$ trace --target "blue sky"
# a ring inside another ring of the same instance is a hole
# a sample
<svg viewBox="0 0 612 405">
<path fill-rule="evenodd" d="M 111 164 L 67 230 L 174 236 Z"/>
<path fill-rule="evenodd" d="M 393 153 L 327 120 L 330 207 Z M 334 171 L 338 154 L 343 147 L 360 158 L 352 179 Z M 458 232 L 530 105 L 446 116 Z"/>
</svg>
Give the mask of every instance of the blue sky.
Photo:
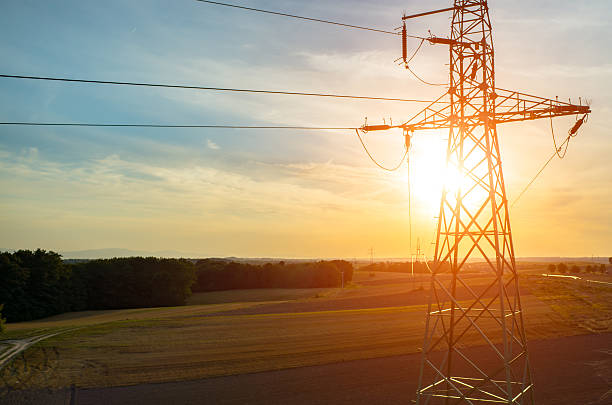
<svg viewBox="0 0 612 405">
<path fill-rule="evenodd" d="M 391 175 L 373 168 L 352 132 L 271 131 L 0 127 L 0 248 L 42 248 L 62 251 L 115 247 L 152 251 L 171 250 L 208 255 L 311 257 L 364 257 L 372 246 L 380 256 L 407 256 L 408 221 L 405 170 Z M 0 22 L 0 73 L 243 88 L 268 89 L 431 99 L 443 90 L 420 84 L 392 61 L 401 54 L 397 37 L 186 1 L 4 1 Z M 612 242 L 610 136 L 612 100 L 612 6 L 609 1 L 489 1 L 490 5 L 496 51 L 496 85 L 546 97 L 585 97 L 593 102 L 593 115 L 563 161 L 555 161 L 511 212 L 517 255 L 609 255 Z M 400 103 L 53 83 L 0 79 L 0 121 L 355 126 L 389 117 L 399 121 L 418 111 L 420 105 Z M 450 1 L 257 1 L 238 2 L 242 5 L 386 29 L 399 27 L 401 14 L 448 7 Z M 509 198 L 513 198 L 553 151 L 548 121 L 508 125 L 499 128 Z M 413 234 L 429 246 L 438 204 L 435 183 L 428 179 L 429 167 L 442 164 L 445 133 L 417 134 L 413 151 Z M 445 81 L 447 50 L 425 45 L 415 60 L 413 68 L 431 81 Z M 365 138 L 375 155 L 390 165 L 401 157 L 402 138 L 394 134 L 372 133 Z M 410 33 L 448 35 L 449 16 L 433 16 L 408 24 Z M 574 118 L 554 121 L 558 135 L 566 132 Z"/>
</svg>

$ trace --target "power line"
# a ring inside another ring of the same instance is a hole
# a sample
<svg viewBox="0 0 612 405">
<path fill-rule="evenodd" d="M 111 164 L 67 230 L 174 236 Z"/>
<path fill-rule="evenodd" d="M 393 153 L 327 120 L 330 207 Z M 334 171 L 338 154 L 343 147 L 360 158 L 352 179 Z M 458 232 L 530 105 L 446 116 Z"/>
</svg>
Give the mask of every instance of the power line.
<svg viewBox="0 0 612 405">
<path fill-rule="evenodd" d="M 363 148 L 370 159 L 376 166 L 383 170 L 392 172 L 395 171 L 400 168 L 402 164 L 408 153 L 408 149 L 407 148 L 405 152 L 398 164 L 392 168 L 388 168 L 383 166 L 378 162 L 376 160 L 371 154 L 367 148 L 364 142 L 359 133 L 359 129 L 355 128 L 355 131 L 358 138 Z"/>
<path fill-rule="evenodd" d="M 425 38 L 423 38 L 418 46 L 412 55 L 405 63 L 405 68 L 416 78 L 423 83 L 428 85 L 435 86 L 448 86 L 448 83 L 433 83 L 426 81 L 423 79 L 412 70 L 409 65 L 410 63 L 415 57 L 418 53 L 422 46 L 425 40 Z"/>
<path fill-rule="evenodd" d="M 568 136 L 558 147 L 555 151 L 550 157 L 544 164 L 541 168 L 523 189 L 517 197 L 511 204 L 510 208 L 513 208 L 518 201 L 525 193 L 535 181 L 539 176 L 551 162 L 555 156 L 558 156 L 559 151 L 565 144 L 569 145 L 569 142 L 572 136 Z M 567 151 L 567 145 L 565 150 Z"/>
<path fill-rule="evenodd" d="M 405 62 L 406 66 L 413 60 L 418 53 L 422 46 L 425 40 L 424 37 L 420 42 L 418 46 L 410 58 Z"/>
<path fill-rule="evenodd" d="M 304 20 L 315 22 L 330 24 L 339 26 L 376 32 L 393 35 L 401 35 L 400 33 L 396 32 L 348 24 L 341 23 L 333 21 L 307 17 L 295 15 L 279 12 L 260 9 L 231 4 L 205 0 L 195 0 L 204 3 L 229 7 L 251 11 L 270 14 Z M 416 36 L 408 35 L 409 37 L 421 39 L 421 37 Z"/>
<path fill-rule="evenodd" d="M 244 89 L 212 87 L 189 85 L 161 84 L 157 83 L 135 82 L 113 81 L 52 77 L 32 76 L 0 74 L 0 78 L 6 78 L 32 80 L 50 81 L 93 84 L 133 86 L 163 88 L 191 89 L 196 90 L 219 91 L 250 93 L 288 95 L 311 96 L 338 98 L 376 100 L 426 103 L 430 103 L 433 101 L 423 100 L 396 98 L 365 96 L 345 95 L 321 93 L 298 92 L 267 90 Z"/>
<path fill-rule="evenodd" d="M 199 128 L 222 129 L 284 129 L 307 130 L 352 130 L 357 129 L 354 127 L 320 127 L 298 126 L 252 126 L 230 125 L 193 125 L 171 124 L 135 124 L 111 123 L 107 124 L 97 123 L 55 123 L 33 122 L 0 122 L 0 125 L 9 126 L 56 126 L 79 127 L 115 127 L 138 128 Z"/>
<path fill-rule="evenodd" d="M 424 80 L 411 69 L 410 66 L 406 65 L 406 67 L 412 75 L 416 78 L 421 82 L 427 85 L 434 86 L 447 86 L 450 84 L 446 83 L 432 83 Z"/>
<path fill-rule="evenodd" d="M 556 156 L 563 159 L 567 153 L 568 148 L 570 140 L 577 135 L 578 130 L 584 122 L 588 121 L 588 114 L 585 114 L 581 119 L 577 120 L 573 127 L 568 131 L 568 135 L 563 142 L 558 145 L 556 143 L 553 126 L 552 125 L 552 116 L 550 117 L 551 129 L 555 151 L 536 174 L 524 188 L 513 202 L 510 207 L 511 209 L 515 205 L 522 196 L 535 181 L 544 170 Z M 566 149 L 563 149 L 564 145 Z M 561 153 L 562 149 L 563 153 Z"/>
</svg>

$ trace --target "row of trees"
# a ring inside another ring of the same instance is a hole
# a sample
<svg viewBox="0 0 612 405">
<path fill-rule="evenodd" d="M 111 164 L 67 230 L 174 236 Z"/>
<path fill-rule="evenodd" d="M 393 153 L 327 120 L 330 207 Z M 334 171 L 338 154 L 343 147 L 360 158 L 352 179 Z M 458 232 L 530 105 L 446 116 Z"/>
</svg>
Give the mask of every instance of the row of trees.
<svg viewBox="0 0 612 405">
<path fill-rule="evenodd" d="M 71 311 L 161 306 L 182 305 L 191 292 L 190 288 L 195 278 L 194 264 L 188 260 L 148 258 L 137 257 L 94 260 L 77 264 L 65 264 L 59 254 L 38 249 L 36 251 L 22 250 L 12 253 L 0 253 L 0 305 L 4 305 L 2 313 L 9 322 L 25 321 Z"/>
<path fill-rule="evenodd" d="M 429 274 L 430 272 L 429 268 L 433 269 L 434 265 L 433 262 L 426 262 L 417 261 L 413 262 L 378 262 L 372 263 L 361 268 L 361 270 L 368 271 L 391 272 L 412 273 L 410 272 L 419 273 L 425 273 Z M 449 267 L 447 263 L 444 263 L 439 271 L 444 272 L 448 271 Z"/>
<path fill-rule="evenodd" d="M 561 274 L 578 274 L 582 272 L 587 273 L 592 273 L 596 274 L 598 273 L 603 274 L 607 274 L 607 268 L 605 264 L 597 265 L 589 265 L 582 267 L 575 265 L 569 266 L 564 263 L 561 263 L 557 265 L 553 264 L 549 264 L 547 267 L 548 273 L 553 273 L 557 272 Z"/>
<path fill-rule="evenodd" d="M 341 287 L 342 281 L 347 282 L 352 281 L 353 268 L 351 263 L 343 260 L 324 261 L 305 263 L 268 263 L 260 265 L 232 262 L 216 259 L 206 259 L 196 262 L 196 281 L 192 287 L 194 292 L 234 289 L 269 288 L 304 288 Z"/>
<path fill-rule="evenodd" d="M 26 321 L 72 311 L 183 305 L 192 291 L 207 291 L 231 289 L 337 287 L 352 280 L 353 270 L 351 263 L 341 260 L 286 264 L 282 262 L 271 264 L 255 265 L 211 259 L 201 260 L 195 263 L 182 259 L 167 259 L 135 257 L 94 260 L 74 263 L 64 263 L 59 254 L 40 250 L 22 250 L 12 253 L 0 253 L 0 332 L 3 327 L 3 314 L 9 322 Z"/>
</svg>

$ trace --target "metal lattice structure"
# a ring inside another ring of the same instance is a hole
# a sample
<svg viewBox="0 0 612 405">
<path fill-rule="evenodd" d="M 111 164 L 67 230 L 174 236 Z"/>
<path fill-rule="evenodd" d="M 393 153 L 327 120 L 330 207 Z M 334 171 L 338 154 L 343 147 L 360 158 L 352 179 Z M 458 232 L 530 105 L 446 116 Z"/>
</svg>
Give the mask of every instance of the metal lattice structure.
<svg viewBox="0 0 612 405">
<path fill-rule="evenodd" d="M 443 191 L 440 208 L 431 290 L 417 403 L 431 403 L 433 398 L 445 403 L 462 402 L 533 403 L 532 381 L 521 309 L 508 208 L 496 127 L 497 110 L 492 33 L 486 2 L 455 1 L 450 39 L 458 45 L 450 45 L 450 99 L 448 119 L 450 130 L 447 152 L 448 172 L 458 174 L 454 180 L 464 184 L 447 185 Z M 463 276 L 461 271 L 469 257 L 479 254 L 483 257 L 492 276 L 488 285 L 481 291 L 475 291 Z M 466 343 L 480 345 L 476 356 L 463 350 Z M 441 125 L 430 118 L 426 122 L 430 125 Z M 514 98 L 501 96 L 500 101 Z"/>
<path fill-rule="evenodd" d="M 450 80 L 448 92 L 402 125 L 406 137 L 418 130 L 449 128 L 447 151 L 447 177 L 452 179 L 444 188 L 441 199 L 421 366 L 416 404 L 534 404 L 533 386 L 523 319 L 509 214 L 509 205 L 505 189 L 497 131 L 497 124 L 569 115 L 590 113 L 589 106 L 575 105 L 495 87 L 494 52 L 487 0 L 455 0 L 452 8 L 406 16 L 402 20 L 448 11 L 453 13 L 450 38 L 428 38 L 431 43 L 448 45 L 450 50 Z M 484 262 L 488 278 L 485 286 L 473 284 L 465 270 L 468 260 L 476 258 Z M 363 129 L 388 129 L 387 125 Z"/>
</svg>

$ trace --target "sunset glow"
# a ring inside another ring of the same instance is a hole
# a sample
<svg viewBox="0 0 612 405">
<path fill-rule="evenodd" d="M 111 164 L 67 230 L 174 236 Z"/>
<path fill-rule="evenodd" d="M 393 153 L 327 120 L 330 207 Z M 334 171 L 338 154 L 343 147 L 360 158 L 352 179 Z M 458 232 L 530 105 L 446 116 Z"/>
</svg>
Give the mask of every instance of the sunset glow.
<svg viewBox="0 0 612 405">
<path fill-rule="evenodd" d="M 409 218 L 406 166 L 391 175 L 374 167 L 351 130 L 317 131 L 283 130 L 29 127 L 0 127 L 0 248 L 43 248 L 66 252 L 90 249 L 118 248 L 178 255 L 308 257 L 367 257 L 372 246 L 381 257 L 408 257 L 408 229 L 430 249 L 444 181 L 452 193 L 463 183 L 458 173 L 445 173 L 446 130 L 416 133 L 410 151 L 412 204 Z M 306 25 L 265 15 L 263 23 L 249 15 L 191 3 L 143 8 L 141 3 L 114 2 L 85 6 L 75 1 L 56 8 L 43 2 L 34 7 L 9 2 L 1 18 L 4 35 L 2 73 L 42 75 L 224 87 L 364 95 L 433 100 L 447 89 L 425 85 L 393 62 L 400 53 L 400 39 L 379 34 Z M 592 2 L 577 14 L 569 1 L 552 10 L 538 3 L 491 1 L 498 85 L 552 98 L 592 100 L 594 112 L 570 147 L 567 159 L 555 159 L 511 212 L 517 256 L 604 256 L 612 241 L 609 137 L 612 76 L 610 57 L 609 3 Z M 88 122 L 351 127 L 367 123 L 404 122 L 426 104 L 208 92 L 179 89 L 133 88 L 1 79 L 2 121 Z M 553 152 L 549 122 L 539 121 L 498 125 L 508 197 L 513 200 Z M 359 13 L 347 12 L 355 8 L 353 3 L 324 4 L 330 18 L 354 20 L 367 26 L 396 27 L 403 9 L 420 9 L 420 2 L 386 2 L 383 6 L 360 2 Z M 414 69 L 433 83 L 446 81 L 448 52 L 425 43 L 414 61 Z M 396 164 L 404 150 L 401 132 L 369 133 L 364 138 L 374 156 L 386 164 Z M 447 35 L 448 21 L 442 17 L 411 24 L 411 33 Z M 574 116 L 554 121 L 557 137 L 562 137 L 574 123 Z M 317 15 L 318 2 L 293 4 L 296 13 Z M 586 34 L 593 46 L 585 47 L 575 32 Z M 427 8 L 447 7 L 448 1 L 428 2 Z M 420 41 L 411 39 L 407 47 L 414 52 Z M 569 60 L 566 49 L 576 53 Z"/>
</svg>

